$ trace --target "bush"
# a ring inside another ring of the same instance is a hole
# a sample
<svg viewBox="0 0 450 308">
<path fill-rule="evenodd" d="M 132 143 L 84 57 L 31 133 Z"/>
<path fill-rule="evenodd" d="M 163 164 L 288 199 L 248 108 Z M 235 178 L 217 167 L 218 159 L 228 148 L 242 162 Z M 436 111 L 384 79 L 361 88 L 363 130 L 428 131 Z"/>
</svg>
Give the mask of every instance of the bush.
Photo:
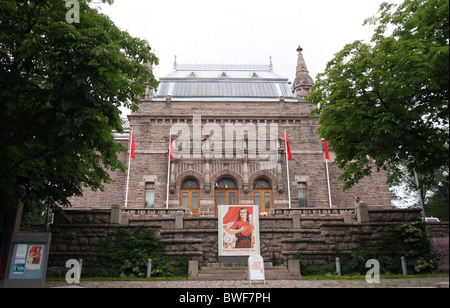
<svg viewBox="0 0 450 308">
<path fill-rule="evenodd" d="M 442 260 L 441 264 L 442 270 L 448 270 L 448 238 L 438 240 L 432 247 L 432 241 L 428 234 L 424 223 L 420 222 L 409 223 L 396 225 L 389 231 L 383 234 L 375 249 L 370 249 L 367 244 L 367 240 L 364 234 L 360 232 L 360 241 L 361 249 L 355 251 L 349 256 L 342 256 L 337 252 L 336 256 L 341 258 L 341 264 L 342 274 L 352 274 L 365 275 L 369 269 L 364 266 L 369 259 L 377 259 L 380 265 L 380 270 L 382 274 L 402 274 L 401 257 L 405 256 L 407 261 L 408 273 L 414 274 L 431 272 L 437 269 L 438 263 L 437 259 Z M 307 265 L 301 260 L 302 275 L 323 275 L 336 272 L 334 262 L 329 264 L 320 266 L 316 265 Z M 299 252 L 295 258 L 301 259 Z"/>
<path fill-rule="evenodd" d="M 433 249 L 436 255 L 437 260 L 439 264 L 438 266 L 438 270 L 440 271 L 449 272 L 449 237 L 444 237 L 446 238 L 435 238 L 433 244 Z"/>
<path fill-rule="evenodd" d="M 147 270 L 147 260 L 152 258 L 152 277 L 164 277 L 187 276 L 187 260 L 181 262 L 178 268 L 172 265 L 169 258 L 164 251 L 164 246 L 151 228 L 147 228 L 137 227 L 132 234 L 123 229 L 120 229 L 115 240 L 107 239 L 101 241 L 99 247 L 97 254 L 99 265 L 91 269 L 91 274 L 102 277 L 145 277 Z"/>
<path fill-rule="evenodd" d="M 401 274 L 401 264 L 400 260 L 403 255 L 406 258 L 408 273 L 422 273 L 431 272 L 437 268 L 436 256 L 433 251 L 432 246 L 432 241 L 426 229 L 426 225 L 422 222 L 416 222 L 412 223 L 407 223 L 394 226 L 390 232 L 386 232 L 377 246 L 376 252 L 377 258 L 380 263 L 380 268 L 383 273 Z"/>
</svg>

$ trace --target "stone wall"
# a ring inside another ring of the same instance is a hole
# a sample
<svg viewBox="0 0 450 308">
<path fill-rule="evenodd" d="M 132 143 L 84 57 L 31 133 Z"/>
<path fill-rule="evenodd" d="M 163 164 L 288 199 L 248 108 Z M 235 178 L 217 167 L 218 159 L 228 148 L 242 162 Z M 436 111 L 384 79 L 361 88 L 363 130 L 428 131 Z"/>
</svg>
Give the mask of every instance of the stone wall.
<svg viewBox="0 0 450 308">
<path fill-rule="evenodd" d="M 298 182 L 308 183 L 308 207 L 329 207 L 326 171 L 323 143 L 316 133 L 319 126 L 317 118 L 310 118 L 309 111 L 315 106 L 305 103 L 281 102 L 243 102 L 209 103 L 194 101 L 174 101 L 169 104 L 159 101 L 144 101 L 139 111 L 130 115 L 130 126 L 134 132 L 136 151 L 136 159 L 131 160 L 128 207 L 143 208 L 145 199 L 145 182 L 155 183 L 155 208 L 166 208 L 167 167 L 170 131 L 173 126 L 189 127 L 190 149 L 193 150 L 194 126 L 203 128 L 207 125 L 214 125 L 222 130 L 222 158 L 208 158 L 204 155 L 193 155 L 173 160 L 170 173 L 169 207 L 176 208 L 180 206 L 180 186 L 188 178 L 195 178 L 200 186 L 200 208 L 211 211 L 215 209 L 215 201 L 214 186 L 221 177 L 232 177 L 238 185 L 238 195 L 239 203 L 244 205 L 253 204 L 253 186 L 256 179 L 262 177 L 269 181 L 272 186 L 273 207 L 288 207 L 287 178 L 284 139 L 284 130 L 288 133 L 293 160 L 289 162 L 292 206 L 298 206 Z M 255 158 L 249 157 L 247 148 L 243 157 L 224 158 L 225 150 L 224 138 L 227 126 L 249 125 L 255 127 L 257 132 L 259 126 L 267 125 L 266 137 L 269 137 L 269 125 L 278 125 L 278 152 L 273 169 L 261 168 L 260 162 L 265 161 L 260 154 Z M 333 152 L 331 159 L 329 164 L 332 201 L 335 207 L 345 207 L 353 204 L 356 196 L 360 197 L 371 206 L 391 207 L 390 195 L 385 172 L 375 173 L 344 193 L 342 189 L 342 183 L 337 180 L 340 170 L 332 164 Z M 124 204 L 126 173 L 112 173 L 112 183 L 106 186 L 104 192 L 85 191 L 84 197 L 72 199 L 74 207 L 108 208 L 112 204 Z M 128 156 L 122 152 L 120 158 L 124 165 L 128 167 Z M 202 143 L 210 136 L 202 133 L 200 138 Z M 122 145 L 129 148 L 126 140 L 121 140 Z M 178 133 L 173 132 L 174 141 L 178 139 Z"/>
<path fill-rule="evenodd" d="M 105 238 L 114 238 L 121 227 L 131 230 L 139 226 L 153 227 L 166 247 L 166 252 L 174 263 L 185 257 L 197 261 L 201 264 L 217 263 L 218 222 L 216 217 L 192 217 L 181 211 L 165 210 L 149 212 L 147 216 L 133 216 L 131 212 L 126 212 L 114 206 L 112 210 L 67 210 L 62 214 L 57 214 L 51 227 L 52 241 L 50 252 L 49 269 L 51 275 L 62 275 L 65 271 L 65 262 L 70 259 L 83 259 L 83 264 L 95 264 L 99 241 Z M 311 212 L 286 209 L 275 212 L 272 216 L 260 218 L 261 254 L 266 262 L 285 265 L 299 253 L 302 259 L 309 263 L 322 264 L 332 261 L 337 248 L 344 254 L 349 254 L 360 248 L 359 237 L 364 234 L 370 246 L 374 247 L 384 231 L 388 230 L 392 225 L 420 220 L 420 210 L 411 209 L 405 210 L 393 210 L 367 209 L 367 215 L 359 215 L 350 209 L 340 211 L 324 209 Z M 439 230 L 440 234 L 448 234 L 448 223 L 434 224 L 432 230 Z M 368 221 L 361 221 L 361 217 L 368 217 Z"/>
</svg>

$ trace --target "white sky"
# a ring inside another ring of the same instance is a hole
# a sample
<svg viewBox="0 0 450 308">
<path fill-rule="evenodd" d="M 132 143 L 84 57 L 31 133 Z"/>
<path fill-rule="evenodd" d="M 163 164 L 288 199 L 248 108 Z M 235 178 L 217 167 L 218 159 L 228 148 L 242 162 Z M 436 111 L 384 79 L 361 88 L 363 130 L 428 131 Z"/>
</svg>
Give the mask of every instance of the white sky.
<svg viewBox="0 0 450 308">
<path fill-rule="evenodd" d="M 310 74 L 314 79 L 318 73 L 323 72 L 328 61 L 347 44 L 359 39 L 369 42 L 373 32 L 373 26 L 363 26 L 364 20 L 376 14 L 383 0 L 247 0 L 161 0 L 157 1 L 143 0 L 115 0 L 113 6 L 101 5 L 101 12 L 109 16 L 120 29 L 128 31 L 132 36 L 146 39 L 161 62 L 154 70 L 156 78 L 163 77 L 172 71 L 175 54 L 179 63 L 244 64 L 268 64 L 270 55 L 273 59 L 274 71 L 282 77 L 294 80 L 297 57 L 296 46 L 301 45 Z M 403 0 L 391 0 L 387 2 L 401 3 Z"/>
</svg>

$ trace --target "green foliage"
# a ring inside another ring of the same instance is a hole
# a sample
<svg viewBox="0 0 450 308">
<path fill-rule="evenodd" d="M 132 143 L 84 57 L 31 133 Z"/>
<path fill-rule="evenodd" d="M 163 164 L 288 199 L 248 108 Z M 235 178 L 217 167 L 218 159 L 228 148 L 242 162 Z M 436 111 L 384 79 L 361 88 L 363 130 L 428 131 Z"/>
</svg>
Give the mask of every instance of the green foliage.
<svg viewBox="0 0 450 308">
<path fill-rule="evenodd" d="M 1 0 L 0 5 L 0 154 L 2 161 L 0 168 L 0 195 L 2 199 L 0 207 L 0 222 L 3 208 L 17 205 L 19 186 L 25 186 L 26 192 L 24 203 L 26 212 L 30 205 L 52 204 L 70 205 L 69 197 L 82 194 L 83 188 L 102 189 L 104 184 L 110 182 L 109 170 L 125 170 L 125 166 L 118 160 L 117 153 L 126 149 L 115 141 L 111 131 L 123 132 L 119 108 L 122 104 L 135 110 L 140 102 L 137 97 L 145 92 L 145 82 L 155 87 L 157 83 L 149 67 L 143 64 L 158 64 L 158 58 L 148 50 L 148 42 L 133 37 L 116 27 L 110 19 L 88 5 L 89 0 L 80 0 L 80 23 L 67 23 L 65 1 L 43 0 L 20 1 L 16 0 Z M 112 0 L 102 0 L 111 4 Z"/>
<path fill-rule="evenodd" d="M 178 267 L 171 265 L 169 257 L 164 253 L 164 245 L 160 242 L 160 238 L 156 236 L 153 229 L 138 227 L 131 235 L 128 230 L 120 229 L 115 240 L 107 239 L 101 241 L 97 255 L 99 265 L 89 269 L 91 275 L 105 277 L 145 277 L 147 270 L 147 260 L 152 258 L 152 277 L 164 277 L 187 276 L 187 264 L 188 260 L 183 260 Z"/>
<path fill-rule="evenodd" d="M 450 202 L 449 197 L 449 175 L 448 170 L 446 175 L 438 174 L 437 178 L 439 183 L 431 189 L 433 193 L 432 197 L 428 198 L 425 207 L 425 211 L 427 216 L 431 216 L 438 217 L 442 221 L 449 221 L 449 206 Z"/>
<path fill-rule="evenodd" d="M 384 3 L 380 9 L 379 15 L 366 21 L 377 26 L 371 44 L 357 41 L 347 45 L 328 64 L 324 73 L 319 75 L 311 93 L 306 99 L 318 106 L 320 128 L 318 132 L 321 137 L 326 139 L 336 155 L 335 162 L 343 171 L 339 179 L 345 182 L 344 189 L 348 189 L 376 170 L 388 168 L 391 183 L 403 175 L 399 166 L 404 163 L 409 174 L 413 174 L 414 170 L 424 178 L 433 174 L 442 167 L 449 167 L 449 111 L 448 107 L 449 85 L 449 0 L 406 0 L 400 6 Z M 387 34 L 387 29 L 393 29 L 392 34 Z"/>
<path fill-rule="evenodd" d="M 380 266 L 383 272 L 396 273 L 401 273 L 399 266 L 399 261 L 402 255 L 406 257 L 408 272 L 417 273 L 429 272 L 435 270 L 437 267 L 436 257 L 432 248 L 432 242 L 426 230 L 426 225 L 420 221 L 413 223 L 396 225 L 391 232 L 387 232 L 379 243 L 376 252 L 379 257 Z"/>
<path fill-rule="evenodd" d="M 336 257 L 340 257 L 341 261 L 341 270 L 344 275 L 365 275 L 369 269 L 365 267 L 367 260 L 376 259 L 380 264 L 380 268 L 381 274 L 402 274 L 401 261 L 401 257 L 405 255 L 409 274 L 427 273 L 431 272 L 437 269 L 438 262 L 432 246 L 432 241 L 428 235 L 425 224 L 421 222 L 416 222 L 396 225 L 389 231 L 384 234 L 375 249 L 371 249 L 366 245 L 365 238 L 361 232 L 360 238 L 361 248 L 354 252 L 349 256 L 344 256 L 336 251 Z M 325 265 L 309 265 L 304 263 L 301 259 L 301 254 L 298 252 L 296 258 L 301 260 L 301 267 L 302 275 L 335 275 L 336 271 L 335 262 Z"/>
</svg>

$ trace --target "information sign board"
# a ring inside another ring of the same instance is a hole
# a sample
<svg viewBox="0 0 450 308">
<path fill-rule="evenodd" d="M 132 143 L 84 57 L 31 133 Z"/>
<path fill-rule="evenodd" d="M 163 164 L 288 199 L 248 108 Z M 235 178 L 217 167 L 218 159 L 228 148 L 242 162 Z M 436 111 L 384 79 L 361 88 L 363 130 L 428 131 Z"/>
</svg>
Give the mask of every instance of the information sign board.
<svg viewBox="0 0 450 308">
<path fill-rule="evenodd" d="M 261 255 L 257 254 L 252 254 L 248 259 L 248 269 L 250 284 L 252 280 L 253 281 L 264 281 L 265 284 L 265 276 L 264 261 Z"/>
<path fill-rule="evenodd" d="M 15 232 L 13 235 L 6 273 L 4 288 L 35 288 L 44 287 L 51 239 L 51 233 Z"/>
</svg>

